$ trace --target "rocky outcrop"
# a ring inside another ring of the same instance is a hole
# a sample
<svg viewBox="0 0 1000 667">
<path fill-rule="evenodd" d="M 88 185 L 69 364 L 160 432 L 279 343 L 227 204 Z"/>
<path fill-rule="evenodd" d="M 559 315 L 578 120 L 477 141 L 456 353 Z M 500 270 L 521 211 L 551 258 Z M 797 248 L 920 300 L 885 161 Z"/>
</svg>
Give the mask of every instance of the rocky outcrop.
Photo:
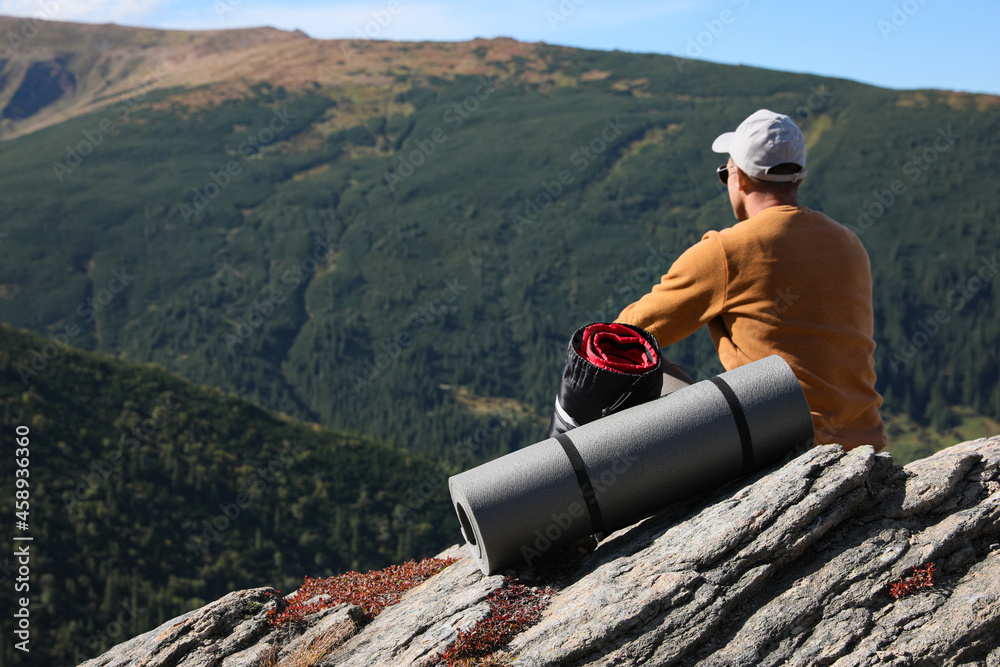
<svg viewBox="0 0 1000 667">
<path fill-rule="evenodd" d="M 816 447 L 771 470 L 671 508 L 605 539 L 591 554 L 551 553 L 531 566 L 507 573 L 526 584 L 556 588 L 539 622 L 518 634 L 498 655 L 518 665 L 1000 665 L 1000 436 L 958 445 L 901 468 L 867 446 L 847 452 L 836 446 Z M 489 594 L 509 582 L 503 575 L 484 577 L 462 548 L 454 547 L 441 555 L 460 559 L 405 595 L 367 624 L 359 608 L 344 604 L 312 615 L 298 626 L 270 627 L 264 609 L 277 603 L 266 589 L 236 592 L 123 644 L 84 665 L 88 667 L 306 665 L 420 665 L 490 613 Z M 936 565 L 936 584 L 895 599 L 887 584 L 932 561 Z"/>
</svg>

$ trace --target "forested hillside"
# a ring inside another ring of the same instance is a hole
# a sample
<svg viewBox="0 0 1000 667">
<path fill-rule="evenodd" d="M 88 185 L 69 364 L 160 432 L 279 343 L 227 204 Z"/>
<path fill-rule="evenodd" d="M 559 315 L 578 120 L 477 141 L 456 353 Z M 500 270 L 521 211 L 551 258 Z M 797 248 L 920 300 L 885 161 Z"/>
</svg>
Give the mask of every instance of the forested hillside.
<svg viewBox="0 0 1000 667">
<path fill-rule="evenodd" d="M 289 79 L 278 60 L 269 61 L 274 81 L 246 78 L 218 87 L 160 87 L 136 97 L 127 111 L 100 110 L 6 142 L 1 151 L 0 320 L 139 362 L 153 361 L 193 381 L 223 387 L 268 407 L 336 429 L 351 429 L 435 457 L 476 432 L 503 421 L 480 455 L 500 453 L 542 437 L 569 335 L 587 320 L 608 319 L 651 286 L 673 258 L 705 232 L 734 222 L 713 170 L 725 158 L 709 151 L 712 139 L 761 106 L 794 115 L 807 134 L 811 159 L 801 201 L 857 229 L 871 256 L 875 281 L 877 368 L 887 410 L 944 429 L 955 419 L 953 407 L 1000 418 L 1000 310 L 997 306 L 998 193 L 990 174 L 1000 155 L 1000 99 L 931 91 L 890 91 L 841 80 L 681 60 L 668 56 L 597 52 L 492 39 L 453 45 L 332 43 L 302 38 L 293 42 L 344 73 L 341 84 L 320 64 Z M 670 353 L 701 378 L 720 370 L 708 337 L 698 335 Z M 11 360 L 27 388 L 37 380 L 28 354 Z"/>
<path fill-rule="evenodd" d="M 15 459 L 15 431 L 27 434 L 27 494 L 14 526 L 15 476 L 7 462 L 0 483 L 5 509 L 0 515 L 0 535 L 32 538 L 12 545 L 29 547 L 29 589 L 16 593 L 13 584 L 20 565 L 11 548 L 0 558 L 0 605 L 6 612 L 0 622 L 2 664 L 12 664 L 15 598 L 30 595 L 30 665 L 74 665 L 121 641 L 236 589 L 269 585 L 290 592 L 305 576 L 328 576 L 352 569 L 364 570 L 435 552 L 460 538 L 446 495 L 444 475 L 455 470 L 360 437 L 335 433 L 271 414 L 227 392 L 194 385 L 150 364 L 138 365 L 76 350 L 0 325 L 0 393 L 2 441 L 10 462 Z M 51 357 L 27 389 L 16 376 L 15 362 L 35 349 L 45 350 Z"/>
</svg>

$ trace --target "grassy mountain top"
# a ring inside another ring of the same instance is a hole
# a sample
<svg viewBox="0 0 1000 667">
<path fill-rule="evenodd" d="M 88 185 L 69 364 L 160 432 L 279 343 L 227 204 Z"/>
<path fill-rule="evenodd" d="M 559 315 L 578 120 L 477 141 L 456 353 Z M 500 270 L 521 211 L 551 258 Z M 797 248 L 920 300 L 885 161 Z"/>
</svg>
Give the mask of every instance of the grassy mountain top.
<svg viewBox="0 0 1000 667">
<path fill-rule="evenodd" d="M 516 58 L 537 70 L 540 59 L 535 46 L 508 39 L 476 40 L 461 43 L 395 42 L 368 40 L 313 40 L 302 33 L 265 28 L 195 31 L 157 30 L 107 25 L 89 25 L 0 16 L 0 31 L 10 37 L 0 43 L 0 108 L 9 108 L 0 121 L 5 139 L 18 137 L 120 101 L 136 101 L 152 91 L 164 89 L 197 89 L 176 95 L 173 101 L 198 107 L 251 96 L 250 85 L 263 80 L 286 89 L 403 90 L 399 82 L 415 75 L 447 79 L 470 74 L 496 76 L 505 74 L 504 64 Z M 34 98 L 28 110 L 18 103 L 17 92 Z"/>
<path fill-rule="evenodd" d="M 194 32 L 153 30 L 112 25 L 90 25 L 0 16 L 0 29 L 6 38 L 0 41 L 0 129 L 8 140 L 123 100 L 130 100 L 163 86 L 182 85 L 200 69 L 199 60 L 208 66 L 217 59 L 277 40 L 295 39 L 297 35 L 267 28 L 226 31 Z"/>
<path fill-rule="evenodd" d="M 0 129 L 8 140 L 124 100 L 132 102 L 153 90 L 174 90 L 173 103 L 201 106 L 252 97 L 252 84 L 262 81 L 289 90 L 334 89 L 372 104 L 366 111 L 379 111 L 374 99 L 406 90 L 414 77 L 454 82 L 456 76 L 480 75 L 505 80 L 511 77 L 522 84 L 546 88 L 602 82 L 617 92 L 640 95 L 649 91 L 649 77 L 623 78 L 600 63 L 584 69 L 574 65 L 586 51 L 502 38 L 443 43 L 427 42 L 396 42 L 366 39 L 316 40 L 298 31 L 291 32 L 266 27 L 242 29 L 193 31 L 134 28 L 111 24 L 93 25 L 0 16 L 0 30 L 8 38 L 0 42 L 0 108 L 8 107 L 18 94 L 36 93 L 30 109 L 12 108 L 0 117 Z M 997 110 L 1000 100 L 997 96 L 931 90 L 899 93 L 898 105 L 923 108 L 942 101 L 957 109 Z M 670 58 L 678 72 L 703 73 L 703 62 Z M 40 95 L 36 91 L 53 85 L 63 89 Z M 679 98 L 689 94 L 678 90 Z"/>
<path fill-rule="evenodd" d="M 253 83 L 264 81 L 287 90 L 336 89 L 372 104 L 378 96 L 407 89 L 414 76 L 453 82 L 456 76 L 481 75 L 546 88 L 602 81 L 618 93 L 648 94 L 649 77 L 621 78 L 601 65 L 584 69 L 570 64 L 588 52 L 538 43 L 531 44 L 503 38 L 444 43 L 426 42 L 395 42 L 368 39 L 316 40 L 299 31 L 290 32 L 266 27 L 242 29 L 193 31 L 134 28 L 112 24 L 94 25 L 0 16 L 0 31 L 8 37 L 0 42 L 0 133 L 9 140 L 104 107 L 111 103 L 126 101 L 131 107 L 152 90 L 174 90 L 174 102 L 198 106 L 251 97 Z M 1000 104 L 997 96 L 929 90 L 899 93 L 898 105 L 925 109 L 929 104 L 945 103 L 956 109 L 996 110 Z M 678 72 L 703 73 L 704 63 L 670 57 Z M 377 103 L 366 111 L 379 111 Z"/>
<path fill-rule="evenodd" d="M 152 365 L 138 365 L 76 350 L 0 324 L 0 406 L 5 442 L 12 446 L 16 427 L 29 430 L 27 530 L 15 530 L 13 511 L 3 512 L 0 528 L 5 535 L 31 535 L 31 627 L 34 664 L 76 664 L 115 643 L 235 589 L 268 585 L 291 591 L 304 574 L 317 576 L 375 567 L 435 552 L 456 537 L 440 468 L 421 458 L 359 437 L 333 432 L 271 413 L 223 391 L 191 384 Z M 46 369 L 28 389 L 20 382 L 12 361 L 39 349 Z M 10 553 L 0 558 L 0 574 L 7 582 L 0 591 L 0 605 L 13 610 L 15 562 Z M 14 499 L 14 474 L 0 481 L 3 497 Z M 12 643 L 4 642 L 3 663 L 11 665 Z M 3 632 L 12 637 L 11 618 L 0 623 Z"/>
</svg>

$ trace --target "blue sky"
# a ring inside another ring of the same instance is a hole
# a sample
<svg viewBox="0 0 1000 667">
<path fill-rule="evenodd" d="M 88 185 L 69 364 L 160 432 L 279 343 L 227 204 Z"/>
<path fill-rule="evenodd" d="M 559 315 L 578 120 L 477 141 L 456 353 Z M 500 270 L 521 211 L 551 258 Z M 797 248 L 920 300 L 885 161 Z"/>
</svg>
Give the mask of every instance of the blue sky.
<svg viewBox="0 0 1000 667">
<path fill-rule="evenodd" d="M 346 2 L 310 0 L 279 2 L 272 0 L 0 0 L 0 14 L 41 17 L 64 21 L 107 22 L 158 28 L 211 29 L 267 25 L 285 29 L 299 29 L 316 38 L 363 37 L 381 39 L 453 41 L 499 36 L 595 49 L 661 53 L 720 62 L 841 77 L 892 88 L 934 88 L 1000 94 L 1000 43 L 995 34 L 1000 21 L 1000 2 L 993 0 L 863 0 L 780 2 L 776 0 L 662 0 L 658 2 L 631 0 L 511 0 L 478 4 L 467 0 L 380 0 Z"/>
</svg>

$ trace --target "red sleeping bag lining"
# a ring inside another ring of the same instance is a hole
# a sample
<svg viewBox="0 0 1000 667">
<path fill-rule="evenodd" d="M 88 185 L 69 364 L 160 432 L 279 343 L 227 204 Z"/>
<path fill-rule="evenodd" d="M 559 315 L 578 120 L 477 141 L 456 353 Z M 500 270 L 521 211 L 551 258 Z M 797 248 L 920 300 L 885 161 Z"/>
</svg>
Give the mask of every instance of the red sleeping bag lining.
<svg viewBox="0 0 1000 667">
<path fill-rule="evenodd" d="M 647 340 L 631 329 L 623 325 L 615 323 L 596 323 L 587 327 L 582 335 L 581 348 L 577 350 L 580 355 L 599 368 L 627 374 L 639 375 L 653 369 L 658 364 L 658 350 L 654 349 Z"/>
</svg>

